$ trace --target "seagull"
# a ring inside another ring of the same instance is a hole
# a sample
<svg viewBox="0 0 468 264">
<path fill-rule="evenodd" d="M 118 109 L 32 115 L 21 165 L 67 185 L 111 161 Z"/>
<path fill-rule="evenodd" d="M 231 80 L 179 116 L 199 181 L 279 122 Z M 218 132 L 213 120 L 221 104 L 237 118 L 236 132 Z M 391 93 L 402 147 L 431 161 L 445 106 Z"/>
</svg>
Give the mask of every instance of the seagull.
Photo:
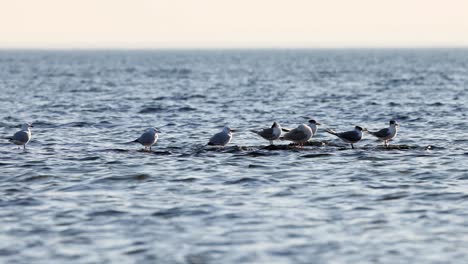
<svg viewBox="0 0 468 264">
<path fill-rule="evenodd" d="M 279 139 L 281 135 L 282 131 L 282 129 L 279 123 L 275 122 L 274 122 L 272 126 L 270 128 L 266 128 L 259 131 L 255 130 L 251 130 L 251 132 L 258 134 L 258 135 L 267 140 L 270 142 L 270 145 L 273 145 L 273 141 Z"/>
<path fill-rule="evenodd" d="M 338 133 L 335 131 L 327 128 L 326 131 L 327 132 L 338 137 L 339 138 L 343 141 L 347 143 L 350 143 L 352 148 L 354 149 L 354 148 L 353 144 L 359 142 L 362 138 L 362 131 L 366 131 L 368 130 L 359 126 L 355 126 L 354 130 Z"/>
<path fill-rule="evenodd" d="M 217 133 L 211 137 L 208 143 L 208 145 L 219 146 L 224 146 L 230 142 L 232 138 L 232 132 L 234 132 L 236 131 L 228 127 L 224 127 L 221 132 Z"/>
<path fill-rule="evenodd" d="M 23 146 L 23 148 L 26 149 L 26 144 L 30 141 L 31 137 L 31 132 L 30 128 L 33 127 L 30 123 L 25 123 L 21 125 L 21 130 L 17 132 L 11 137 L 5 138 L 7 139 L 11 142 L 17 145 L 18 145 L 18 150 L 22 144 Z"/>
<path fill-rule="evenodd" d="M 400 124 L 393 120 L 392 119 L 389 123 L 389 127 L 388 128 L 384 128 L 378 131 L 374 132 L 368 131 L 368 133 L 376 137 L 384 142 L 384 146 L 387 147 L 388 147 L 388 142 L 396 136 L 398 131 L 399 125 Z"/>
<path fill-rule="evenodd" d="M 137 139 L 132 142 L 137 142 L 143 145 L 145 152 L 149 147 L 149 151 L 151 151 L 151 146 L 155 144 L 156 143 L 158 139 L 158 134 L 156 134 L 161 132 L 156 128 L 153 127 L 149 128 Z"/>
<path fill-rule="evenodd" d="M 279 139 L 285 140 L 292 141 L 300 145 L 301 147 L 305 143 L 313 136 L 313 132 L 312 130 L 309 126 L 305 124 L 301 124 L 296 128 L 291 130 L 285 134 Z"/>
</svg>

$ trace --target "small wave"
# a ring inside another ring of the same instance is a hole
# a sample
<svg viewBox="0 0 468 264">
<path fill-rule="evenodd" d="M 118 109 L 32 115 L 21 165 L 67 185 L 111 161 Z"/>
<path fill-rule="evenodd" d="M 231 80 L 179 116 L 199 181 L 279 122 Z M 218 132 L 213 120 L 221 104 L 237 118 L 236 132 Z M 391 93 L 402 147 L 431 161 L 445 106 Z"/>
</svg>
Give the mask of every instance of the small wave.
<svg viewBox="0 0 468 264">
<path fill-rule="evenodd" d="M 89 213 L 88 214 L 89 217 L 106 216 L 116 216 L 126 214 L 126 212 L 116 210 L 108 209 L 110 210 L 97 211 Z"/>
<path fill-rule="evenodd" d="M 94 185 L 96 183 L 103 183 L 119 181 L 143 181 L 147 180 L 151 178 L 151 175 L 143 173 L 139 173 L 139 174 L 126 175 L 122 176 L 110 176 L 97 179 L 93 181 Z"/>
<path fill-rule="evenodd" d="M 102 158 L 98 156 L 88 156 L 90 157 L 85 157 L 77 160 L 81 161 L 89 161 L 98 160 Z"/>
<path fill-rule="evenodd" d="M 314 154 L 308 154 L 300 156 L 303 158 L 315 158 L 328 156 L 332 156 L 332 154 L 328 153 L 318 153 Z"/>
<path fill-rule="evenodd" d="M 15 206 L 37 206 L 42 204 L 42 202 L 34 198 L 30 197 L 26 198 L 21 198 L 13 200 L 0 201 L 0 207 Z"/>
<path fill-rule="evenodd" d="M 145 107 L 139 111 L 139 113 L 144 114 L 149 113 L 153 113 L 166 112 L 167 110 L 167 108 L 160 106 L 147 106 L 149 107 Z"/>
<path fill-rule="evenodd" d="M 189 177 L 187 178 L 177 179 L 169 180 L 172 182 L 194 182 L 198 180 L 197 178 Z"/>
<path fill-rule="evenodd" d="M 223 183 L 227 185 L 243 184 L 247 184 L 257 182 L 259 182 L 259 180 L 255 178 L 249 177 L 244 177 L 236 180 L 226 181 Z"/>
<path fill-rule="evenodd" d="M 63 127 L 89 127 L 93 125 L 92 123 L 84 122 L 69 122 L 71 123 L 66 123 L 59 126 Z"/>
<path fill-rule="evenodd" d="M 186 101 L 192 99 L 203 99 L 208 98 L 204 95 L 198 94 L 194 94 L 192 95 L 183 95 L 165 96 L 161 96 L 154 98 L 153 97 L 153 101 Z"/>
<path fill-rule="evenodd" d="M 164 218 L 173 218 L 183 216 L 195 216 L 207 214 L 209 213 L 209 211 L 198 209 L 186 209 L 178 207 L 173 207 L 175 208 L 171 208 L 163 210 L 158 211 L 152 214 L 152 216 Z"/>
<path fill-rule="evenodd" d="M 192 107 L 186 106 L 184 107 L 182 107 L 178 109 L 178 111 L 183 112 L 196 111 L 197 109 Z"/>
<path fill-rule="evenodd" d="M 386 194 L 381 196 L 376 199 L 378 201 L 382 201 L 395 200 L 405 198 L 409 196 L 410 195 L 406 192 L 395 192 L 397 193 Z"/>
<path fill-rule="evenodd" d="M 36 181 L 47 180 L 52 178 L 56 178 L 55 177 L 48 175 L 35 175 L 37 176 L 32 176 L 24 179 L 23 181 L 28 182 Z"/>
</svg>

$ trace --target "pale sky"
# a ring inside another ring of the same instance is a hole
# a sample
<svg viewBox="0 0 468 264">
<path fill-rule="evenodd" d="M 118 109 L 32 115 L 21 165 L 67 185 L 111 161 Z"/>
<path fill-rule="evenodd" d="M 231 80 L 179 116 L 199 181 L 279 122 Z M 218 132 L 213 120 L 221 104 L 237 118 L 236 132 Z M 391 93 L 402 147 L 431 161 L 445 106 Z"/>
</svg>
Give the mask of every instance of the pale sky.
<svg viewBox="0 0 468 264">
<path fill-rule="evenodd" d="M 303 47 L 407 47 L 468 46 L 468 0 L 204 0 L 0 0 L 0 48 L 212 48 L 261 47 L 272 48 Z"/>
</svg>

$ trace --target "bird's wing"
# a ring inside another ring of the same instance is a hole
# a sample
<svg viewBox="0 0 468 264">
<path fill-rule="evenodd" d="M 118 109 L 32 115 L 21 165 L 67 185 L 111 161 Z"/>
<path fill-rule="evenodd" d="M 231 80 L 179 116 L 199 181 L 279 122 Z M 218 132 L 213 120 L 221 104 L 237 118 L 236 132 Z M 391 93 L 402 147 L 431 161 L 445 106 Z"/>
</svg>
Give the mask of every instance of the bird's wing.
<svg viewBox="0 0 468 264">
<path fill-rule="evenodd" d="M 268 128 L 264 129 L 258 132 L 259 135 L 264 138 L 269 139 L 267 138 L 272 138 L 273 136 L 273 132 L 274 132 L 273 128 Z"/>
<path fill-rule="evenodd" d="M 19 142 L 25 142 L 25 143 L 29 141 L 29 134 L 27 132 L 23 131 L 19 131 L 15 133 L 11 139 L 11 140 Z"/>
<path fill-rule="evenodd" d="M 284 139 L 290 140 L 293 141 L 298 141 L 302 140 L 307 137 L 306 133 L 298 129 L 294 129 L 284 135 Z"/>
<path fill-rule="evenodd" d="M 229 137 L 228 134 L 221 132 L 218 133 L 214 135 L 210 138 L 209 143 L 211 145 L 223 145 L 227 144 L 227 141 L 229 141 Z"/>
<path fill-rule="evenodd" d="M 359 137 L 359 134 L 354 131 L 346 131 L 348 132 L 344 132 L 336 134 L 339 137 L 345 139 L 349 141 L 358 141 L 362 138 Z"/>
<path fill-rule="evenodd" d="M 369 133 L 379 138 L 381 138 L 386 137 L 390 135 L 390 130 L 389 128 L 385 128 L 383 129 L 382 129 L 378 131 L 374 132 L 371 132 Z"/>
<path fill-rule="evenodd" d="M 155 139 L 155 135 L 153 133 L 149 132 L 145 132 L 139 137 L 137 141 L 142 144 L 149 144 L 153 143 Z"/>
</svg>

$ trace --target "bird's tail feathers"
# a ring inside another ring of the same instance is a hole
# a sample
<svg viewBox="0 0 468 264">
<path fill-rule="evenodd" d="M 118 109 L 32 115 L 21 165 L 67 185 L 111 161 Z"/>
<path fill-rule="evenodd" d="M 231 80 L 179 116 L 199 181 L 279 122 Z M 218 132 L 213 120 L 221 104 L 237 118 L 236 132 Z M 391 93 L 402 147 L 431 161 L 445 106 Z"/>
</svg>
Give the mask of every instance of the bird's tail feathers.
<svg viewBox="0 0 468 264">
<path fill-rule="evenodd" d="M 336 135 L 337 133 L 337 132 L 331 129 L 327 128 L 326 129 L 325 131 L 328 133 L 333 134 L 331 135 Z"/>
</svg>

